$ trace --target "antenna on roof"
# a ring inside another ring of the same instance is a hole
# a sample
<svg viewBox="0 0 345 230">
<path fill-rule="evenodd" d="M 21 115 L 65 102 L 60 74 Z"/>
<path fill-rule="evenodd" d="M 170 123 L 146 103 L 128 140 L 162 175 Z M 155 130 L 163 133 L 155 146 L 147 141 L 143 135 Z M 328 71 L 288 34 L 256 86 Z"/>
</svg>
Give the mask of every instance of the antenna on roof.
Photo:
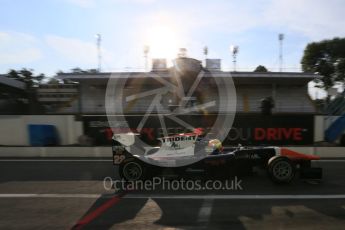
<svg viewBox="0 0 345 230">
<path fill-rule="evenodd" d="M 230 48 L 231 54 L 232 52 L 233 60 L 233 71 L 236 72 L 237 56 L 237 55 L 239 51 L 239 46 L 235 45 L 231 45 Z"/>
<path fill-rule="evenodd" d="M 204 46 L 203 51 L 204 56 L 205 60 L 205 67 L 206 65 L 206 61 L 208 53 L 208 47 L 206 46 Z"/>
<path fill-rule="evenodd" d="M 283 66 L 283 46 L 284 34 L 280 33 L 278 36 L 279 44 L 279 71 L 282 72 Z"/>
<path fill-rule="evenodd" d="M 95 35 L 96 39 L 97 49 L 98 65 L 98 72 L 101 72 L 101 61 L 102 57 L 101 52 L 101 35 L 99 34 L 97 34 Z"/>
<path fill-rule="evenodd" d="M 150 47 L 147 45 L 145 45 L 143 50 L 144 54 L 145 64 L 145 71 L 148 71 L 148 54 L 150 50 Z"/>
<path fill-rule="evenodd" d="M 180 48 L 177 56 L 179 57 L 177 58 L 186 58 L 187 56 L 187 49 L 185 48 Z"/>
<path fill-rule="evenodd" d="M 208 52 L 208 48 L 206 45 L 203 49 L 203 53 L 205 57 L 206 60 L 207 58 Z"/>
</svg>

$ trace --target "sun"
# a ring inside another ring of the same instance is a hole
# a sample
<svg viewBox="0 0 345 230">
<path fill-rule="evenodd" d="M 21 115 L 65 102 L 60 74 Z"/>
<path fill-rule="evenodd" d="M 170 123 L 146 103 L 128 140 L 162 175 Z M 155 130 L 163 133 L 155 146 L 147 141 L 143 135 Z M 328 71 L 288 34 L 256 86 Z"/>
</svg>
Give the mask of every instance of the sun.
<svg viewBox="0 0 345 230">
<path fill-rule="evenodd" d="M 169 60 L 167 61 L 170 61 L 175 58 L 176 58 L 179 47 L 179 42 L 176 30 L 175 31 L 172 27 L 166 26 L 154 26 L 147 30 L 146 43 L 150 48 L 150 56 L 153 58 L 165 58 Z"/>
</svg>

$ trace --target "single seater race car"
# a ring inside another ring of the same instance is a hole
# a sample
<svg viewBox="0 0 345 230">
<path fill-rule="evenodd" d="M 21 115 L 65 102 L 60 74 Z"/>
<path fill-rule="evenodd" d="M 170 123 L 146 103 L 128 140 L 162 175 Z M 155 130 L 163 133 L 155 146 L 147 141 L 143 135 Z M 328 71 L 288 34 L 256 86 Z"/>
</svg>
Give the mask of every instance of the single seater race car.
<svg viewBox="0 0 345 230">
<path fill-rule="evenodd" d="M 259 167 L 267 170 L 269 177 L 274 183 L 290 183 L 298 171 L 301 178 L 310 179 L 321 179 L 322 175 L 322 168 L 311 168 L 311 162 L 321 158 L 315 155 L 302 154 L 287 148 L 277 147 L 244 147 L 240 146 L 231 148 L 224 148 L 219 140 L 215 139 L 208 140 L 202 137 L 202 133 L 197 130 L 192 133 L 184 133 L 168 137 L 160 138 L 161 146 L 156 147 L 142 148 L 134 145 L 136 134 L 132 133 L 114 134 L 112 142 L 113 160 L 113 164 L 119 166 L 119 173 L 120 177 L 128 181 L 141 180 L 160 174 L 166 168 L 172 169 L 175 173 L 182 174 L 188 170 L 205 171 L 208 175 L 225 177 L 229 175 L 247 173 L 251 173 L 254 167 Z"/>
</svg>

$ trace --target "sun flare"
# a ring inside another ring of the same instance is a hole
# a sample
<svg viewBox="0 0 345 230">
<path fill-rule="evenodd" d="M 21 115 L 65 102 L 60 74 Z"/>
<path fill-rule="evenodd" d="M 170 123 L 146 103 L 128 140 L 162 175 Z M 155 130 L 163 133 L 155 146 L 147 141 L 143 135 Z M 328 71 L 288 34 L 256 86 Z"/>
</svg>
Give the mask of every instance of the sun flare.
<svg viewBox="0 0 345 230">
<path fill-rule="evenodd" d="M 176 30 L 175 31 L 172 27 L 164 26 L 156 26 L 151 28 L 147 31 L 146 46 L 147 44 L 150 48 L 150 56 L 153 58 L 165 58 L 169 60 L 169 61 L 175 58 L 176 58 L 179 47 L 179 43 Z"/>
</svg>

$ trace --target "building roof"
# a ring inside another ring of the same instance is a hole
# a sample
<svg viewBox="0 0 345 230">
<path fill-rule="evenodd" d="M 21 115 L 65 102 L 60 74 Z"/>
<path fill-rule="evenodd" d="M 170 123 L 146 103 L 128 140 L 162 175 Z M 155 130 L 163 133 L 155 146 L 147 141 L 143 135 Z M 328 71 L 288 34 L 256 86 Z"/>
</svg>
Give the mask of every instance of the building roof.
<svg viewBox="0 0 345 230">
<path fill-rule="evenodd" d="M 14 79 L 9 78 L 5 75 L 0 75 L 0 84 L 10 87 L 18 89 L 20 89 L 24 90 L 25 88 L 25 83 Z"/>
<path fill-rule="evenodd" d="M 270 84 L 275 83 L 279 84 L 300 85 L 304 85 L 316 78 L 318 75 L 313 73 L 291 72 L 232 72 L 214 71 L 209 73 L 211 73 L 213 77 L 227 77 L 231 76 L 236 84 L 247 84 L 251 85 L 262 84 Z M 118 78 L 141 78 L 150 75 L 154 74 L 158 74 L 162 77 L 170 77 L 169 71 L 160 71 L 158 72 L 117 72 L 109 73 L 111 72 L 97 73 L 64 73 L 58 74 L 58 78 L 63 79 L 68 79 L 78 81 L 86 81 L 91 82 L 106 83 L 110 76 Z"/>
</svg>

